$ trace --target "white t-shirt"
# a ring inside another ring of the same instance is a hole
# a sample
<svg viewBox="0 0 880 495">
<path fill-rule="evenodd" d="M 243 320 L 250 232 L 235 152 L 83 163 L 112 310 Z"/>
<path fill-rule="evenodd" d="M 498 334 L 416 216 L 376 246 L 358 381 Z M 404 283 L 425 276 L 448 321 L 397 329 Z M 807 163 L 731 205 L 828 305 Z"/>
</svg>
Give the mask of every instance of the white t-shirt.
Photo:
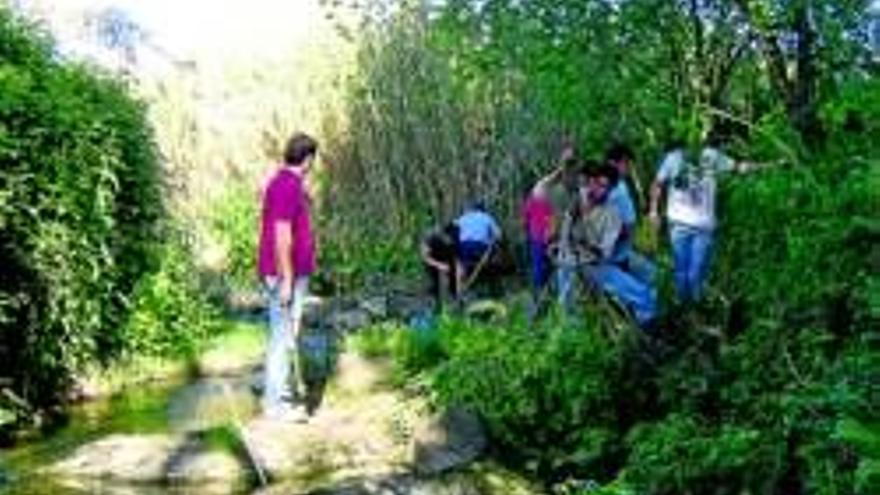
<svg viewBox="0 0 880 495">
<path fill-rule="evenodd" d="M 500 228 L 492 216 L 483 211 L 475 210 L 471 210 L 466 212 L 454 222 L 459 228 L 459 242 L 478 242 L 491 245 L 500 238 L 501 233 Z"/>
<path fill-rule="evenodd" d="M 672 222 L 700 229 L 711 230 L 716 227 L 716 210 L 717 174 L 734 169 L 735 161 L 715 148 L 707 147 L 702 150 L 698 164 L 686 160 L 683 150 L 677 149 L 667 154 L 660 166 L 657 176 L 657 181 L 668 185 L 667 218 Z"/>
</svg>

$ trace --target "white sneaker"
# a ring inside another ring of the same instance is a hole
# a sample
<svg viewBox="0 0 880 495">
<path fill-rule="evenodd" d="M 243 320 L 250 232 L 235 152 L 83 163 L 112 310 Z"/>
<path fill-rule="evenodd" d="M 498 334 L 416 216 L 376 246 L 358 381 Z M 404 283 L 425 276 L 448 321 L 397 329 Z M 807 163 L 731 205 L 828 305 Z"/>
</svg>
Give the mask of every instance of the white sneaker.
<svg viewBox="0 0 880 495">
<path fill-rule="evenodd" d="M 308 421 L 308 415 L 304 407 L 300 406 L 294 406 L 284 403 L 283 405 L 268 409 L 264 411 L 264 416 L 269 419 L 276 421 L 296 423 L 302 423 Z"/>
</svg>

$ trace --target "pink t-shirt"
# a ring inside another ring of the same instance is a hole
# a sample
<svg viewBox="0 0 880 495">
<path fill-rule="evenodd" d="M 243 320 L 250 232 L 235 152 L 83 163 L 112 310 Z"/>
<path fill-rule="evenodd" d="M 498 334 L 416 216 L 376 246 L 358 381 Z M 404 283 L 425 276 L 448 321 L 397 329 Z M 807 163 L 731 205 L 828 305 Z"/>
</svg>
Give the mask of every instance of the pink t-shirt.
<svg viewBox="0 0 880 495">
<path fill-rule="evenodd" d="M 522 213 L 528 235 L 530 239 L 543 242 L 549 241 L 551 233 L 554 211 L 553 206 L 548 198 L 540 197 L 531 194 L 524 204 Z"/>
<path fill-rule="evenodd" d="M 310 217 L 310 200 L 304 188 L 302 178 L 289 168 L 282 167 L 274 175 L 268 183 L 263 195 L 262 220 L 258 257 L 258 271 L 262 277 L 278 275 L 280 269 L 276 265 L 275 250 L 276 246 L 275 231 L 275 223 L 279 221 L 290 221 L 292 228 L 292 250 L 290 254 L 295 278 L 312 274 L 316 268 L 315 246 Z"/>
</svg>

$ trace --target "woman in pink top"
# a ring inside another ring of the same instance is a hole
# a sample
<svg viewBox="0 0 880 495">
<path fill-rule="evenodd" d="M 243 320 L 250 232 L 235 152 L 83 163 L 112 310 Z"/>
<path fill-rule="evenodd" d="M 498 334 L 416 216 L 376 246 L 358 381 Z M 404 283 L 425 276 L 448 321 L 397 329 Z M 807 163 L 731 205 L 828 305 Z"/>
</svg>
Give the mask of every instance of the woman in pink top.
<svg viewBox="0 0 880 495">
<path fill-rule="evenodd" d="M 563 169 L 560 167 L 538 181 L 530 191 L 522 209 L 522 213 L 529 250 L 531 269 L 531 281 L 536 302 L 550 275 L 550 262 L 548 254 L 548 246 L 552 234 L 555 211 L 549 196 L 550 187 L 557 181 Z"/>
</svg>

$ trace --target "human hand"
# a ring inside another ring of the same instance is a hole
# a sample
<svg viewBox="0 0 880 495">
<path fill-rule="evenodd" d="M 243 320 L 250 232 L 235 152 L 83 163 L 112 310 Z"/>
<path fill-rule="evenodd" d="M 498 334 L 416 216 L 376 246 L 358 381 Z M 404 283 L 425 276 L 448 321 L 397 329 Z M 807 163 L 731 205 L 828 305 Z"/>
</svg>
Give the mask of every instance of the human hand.
<svg viewBox="0 0 880 495">
<path fill-rule="evenodd" d="M 565 145 L 560 152 L 560 156 L 559 158 L 561 162 L 565 163 L 571 160 L 574 156 L 574 147 L 570 143 Z"/>
</svg>

